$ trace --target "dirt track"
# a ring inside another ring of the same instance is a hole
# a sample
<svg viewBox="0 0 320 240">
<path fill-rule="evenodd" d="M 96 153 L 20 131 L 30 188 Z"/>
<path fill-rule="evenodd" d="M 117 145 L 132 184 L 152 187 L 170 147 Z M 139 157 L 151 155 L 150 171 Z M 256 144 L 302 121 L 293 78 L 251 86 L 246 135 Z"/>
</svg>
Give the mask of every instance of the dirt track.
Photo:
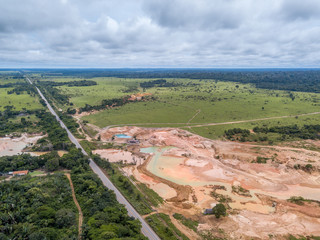
<svg viewBox="0 0 320 240">
<path fill-rule="evenodd" d="M 73 200 L 78 210 L 79 215 L 78 228 L 78 239 L 81 239 L 82 228 L 83 220 L 83 216 L 81 208 L 76 198 L 76 197 L 72 181 L 70 174 L 71 173 L 65 173 L 65 174 L 67 177 L 69 181 L 72 192 L 72 194 Z"/>
<path fill-rule="evenodd" d="M 182 128 L 204 127 L 207 126 L 226 125 L 231 124 L 244 123 L 251 122 L 269 120 L 278 119 L 299 117 L 300 116 L 316 115 L 320 114 L 320 112 L 304 113 L 306 114 L 289 115 L 272 117 L 260 118 L 256 119 L 244 120 L 227 122 L 213 123 L 190 123 L 194 117 L 200 113 L 202 109 L 199 109 L 195 115 L 186 123 L 144 123 L 126 124 L 110 125 L 100 129 L 100 131 L 103 130 L 107 130 L 114 127 L 129 126 L 138 126 L 167 125 L 177 125 L 177 127 Z M 94 129 L 98 131 L 98 128 Z M 195 125 L 190 125 L 190 124 L 194 124 Z"/>
<path fill-rule="evenodd" d="M 232 124 L 243 123 L 258 121 L 269 120 L 275 119 L 290 118 L 298 116 L 302 116 L 315 115 L 320 114 L 320 112 L 312 112 L 314 113 L 299 114 L 295 115 L 283 116 L 270 117 L 257 119 L 248 120 L 234 121 L 230 122 L 214 123 L 203 124 L 190 126 L 191 127 L 202 127 L 207 126 L 224 125 Z"/>
</svg>

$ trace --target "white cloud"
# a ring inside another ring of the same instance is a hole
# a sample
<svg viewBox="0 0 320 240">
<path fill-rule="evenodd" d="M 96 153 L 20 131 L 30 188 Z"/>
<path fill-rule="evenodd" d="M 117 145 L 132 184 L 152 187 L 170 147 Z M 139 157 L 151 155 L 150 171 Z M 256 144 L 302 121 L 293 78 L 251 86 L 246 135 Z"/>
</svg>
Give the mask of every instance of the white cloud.
<svg viewBox="0 0 320 240">
<path fill-rule="evenodd" d="M 265 1 L 261 0 L 140 0 L 133 1 L 129 0 L 30 0 L 26 1 L 12 0 L 0 0 L 2 12 L 0 16 L 0 67 L 30 66 L 34 67 L 39 66 L 49 67 L 62 66 L 113 67 L 282 67 L 302 67 L 317 66 L 320 59 L 320 45 L 318 41 L 320 34 L 320 3 L 316 0 L 278 0 Z"/>
</svg>

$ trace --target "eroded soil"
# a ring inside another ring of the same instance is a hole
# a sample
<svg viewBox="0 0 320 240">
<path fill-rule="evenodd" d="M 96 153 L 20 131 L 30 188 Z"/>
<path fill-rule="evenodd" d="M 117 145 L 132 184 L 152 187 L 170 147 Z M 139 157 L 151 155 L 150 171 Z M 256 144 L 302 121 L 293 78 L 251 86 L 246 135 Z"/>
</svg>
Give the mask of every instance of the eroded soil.
<svg viewBox="0 0 320 240">
<path fill-rule="evenodd" d="M 282 239 L 289 234 L 298 235 L 320 235 L 320 208 L 317 201 L 320 201 L 320 152 L 313 150 L 309 150 L 290 145 L 276 146 L 263 146 L 250 143 L 241 143 L 226 141 L 210 140 L 180 129 L 166 128 L 156 129 L 132 127 L 118 127 L 100 131 L 101 141 L 112 141 L 115 134 L 124 134 L 132 136 L 140 141 L 139 146 L 128 146 L 127 152 L 99 152 L 103 157 L 116 160 L 120 159 L 131 164 L 133 157 L 140 160 L 124 169 L 128 174 L 132 174 L 137 180 L 146 184 L 167 201 L 157 210 L 166 213 L 172 213 L 177 212 L 200 222 L 199 231 L 210 231 L 217 236 L 223 235 L 233 239 L 271 239 Z M 206 216 L 202 214 L 204 209 L 213 207 L 223 197 L 229 213 L 227 217 L 218 220 L 213 216 Z M 293 196 L 301 196 L 306 199 L 316 200 L 313 202 L 305 202 L 301 205 L 286 201 Z M 317 146 L 319 142 L 311 143 Z"/>
</svg>

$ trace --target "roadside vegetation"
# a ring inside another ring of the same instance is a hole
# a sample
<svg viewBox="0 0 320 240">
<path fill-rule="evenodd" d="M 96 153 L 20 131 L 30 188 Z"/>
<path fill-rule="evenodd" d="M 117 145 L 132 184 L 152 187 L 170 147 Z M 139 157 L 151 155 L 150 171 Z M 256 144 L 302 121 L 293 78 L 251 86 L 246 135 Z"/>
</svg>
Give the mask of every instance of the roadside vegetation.
<svg viewBox="0 0 320 240">
<path fill-rule="evenodd" d="M 178 213 L 174 213 L 173 216 L 175 219 L 179 220 L 182 224 L 196 232 L 197 232 L 197 228 L 199 224 L 200 223 L 189 218 L 184 217 L 183 215 Z"/>
<path fill-rule="evenodd" d="M 108 177 L 119 190 L 133 206 L 141 215 L 149 214 L 153 211 L 153 207 L 157 207 L 163 200 L 152 190 L 141 184 L 137 184 L 132 180 L 124 176 L 122 172 L 119 170 L 119 166 L 117 164 L 113 164 L 105 160 L 101 159 L 98 155 L 93 155 L 93 159 L 104 171 Z"/>
<path fill-rule="evenodd" d="M 158 235 L 161 239 L 168 240 L 174 240 L 179 239 L 188 240 L 189 238 L 187 237 L 178 229 L 175 226 L 171 221 L 169 216 L 163 213 L 155 213 L 145 218 L 148 223 Z"/>
</svg>

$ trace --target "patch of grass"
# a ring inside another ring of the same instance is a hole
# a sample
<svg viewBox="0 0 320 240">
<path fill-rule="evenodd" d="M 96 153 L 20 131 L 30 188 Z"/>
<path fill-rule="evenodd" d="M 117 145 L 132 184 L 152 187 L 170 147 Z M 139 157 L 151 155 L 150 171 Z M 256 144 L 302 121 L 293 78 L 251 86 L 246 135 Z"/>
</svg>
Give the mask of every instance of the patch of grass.
<svg viewBox="0 0 320 240">
<path fill-rule="evenodd" d="M 32 177 L 44 174 L 46 173 L 43 171 L 33 171 L 28 174 Z"/>
<path fill-rule="evenodd" d="M 320 201 L 314 200 L 306 199 L 300 196 L 293 196 L 288 199 L 286 200 L 289 202 L 299 205 L 304 205 L 305 202 L 311 203 L 314 202 L 318 204 L 319 207 L 320 205 Z"/>
<path fill-rule="evenodd" d="M 158 205 L 163 203 L 163 200 L 156 192 L 149 188 L 143 183 L 138 183 L 137 185 L 138 187 L 144 195 L 144 196 L 152 206 L 157 207 Z"/>
<path fill-rule="evenodd" d="M 177 229 L 173 223 L 171 221 L 169 216 L 165 214 L 161 213 L 156 213 L 145 218 L 148 223 L 161 239 L 166 240 L 174 240 L 179 239 L 188 240 L 189 238 L 184 235 L 181 231 Z"/>
<path fill-rule="evenodd" d="M 257 160 L 253 162 L 264 164 L 265 164 L 268 162 L 266 161 L 270 159 L 268 158 L 259 156 L 255 159 Z"/>
<path fill-rule="evenodd" d="M 296 237 L 292 235 L 290 235 L 288 239 L 289 240 L 320 240 L 320 237 L 314 236 L 308 236 L 306 237 L 302 236 Z"/>
<path fill-rule="evenodd" d="M 85 132 L 87 134 L 92 138 L 99 132 L 97 131 L 91 127 L 86 124 L 85 123 L 82 127 L 82 128 Z"/>
<path fill-rule="evenodd" d="M 179 220 L 182 224 L 196 232 L 197 232 L 197 228 L 199 224 L 199 222 L 193 220 L 185 217 L 181 214 L 177 213 L 174 213 L 173 216 L 175 219 Z"/>
<path fill-rule="evenodd" d="M 211 194 L 211 196 L 217 200 L 217 201 L 221 203 L 225 203 L 232 202 L 232 200 L 229 196 L 217 193 L 216 191 L 212 191 Z"/>
<path fill-rule="evenodd" d="M 267 120 L 263 120 L 245 123 L 230 124 L 211 126 L 196 127 L 188 128 L 184 128 L 184 129 L 196 134 L 212 139 L 217 139 L 223 136 L 225 131 L 229 129 L 235 128 L 252 129 L 255 127 L 263 127 L 284 126 L 288 126 L 296 124 L 301 127 L 301 126 L 311 124 L 319 124 L 320 118 L 320 114 L 318 115 L 301 116 L 297 118 L 293 116 L 289 118 L 277 119 Z M 259 133 L 257 134 L 251 134 L 249 141 L 258 141 L 259 143 L 259 138 L 263 138 L 267 137 L 267 141 L 265 141 L 266 144 L 270 144 L 284 141 L 281 138 L 281 134 L 273 133 Z M 301 139 L 293 139 L 292 137 L 291 141 L 299 140 Z M 263 144 L 263 142 L 260 143 Z"/>
<path fill-rule="evenodd" d="M 97 148 L 96 144 L 87 140 L 84 140 L 80 141 L 80 144 L 88 154 L 91 154 L 92 151 L 97 149 Z"/>
<path fill-rule="evenodd" d="M 239 195 L 247 197 L 251 197 L 250 191 L 246 189 L 242 188 L 244 187 L 238 186 L 232 186 L 232 192 L 233 192 Z"/>
</svg>

